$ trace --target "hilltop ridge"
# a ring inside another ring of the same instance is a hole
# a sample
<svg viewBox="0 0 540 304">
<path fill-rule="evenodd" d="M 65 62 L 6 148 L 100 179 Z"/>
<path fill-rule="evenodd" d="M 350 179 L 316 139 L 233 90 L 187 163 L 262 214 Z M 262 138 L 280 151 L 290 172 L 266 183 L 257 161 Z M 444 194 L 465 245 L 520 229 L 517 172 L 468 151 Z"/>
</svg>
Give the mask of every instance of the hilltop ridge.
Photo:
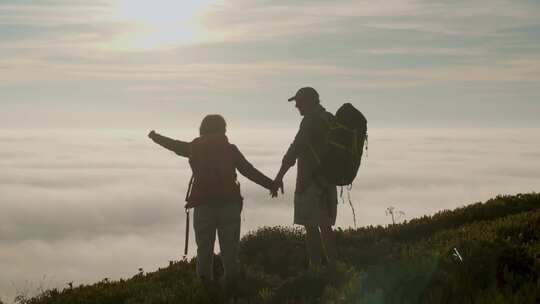
<svg viewBox="0 0 540 304">
<path fill-rule="evenodd" d="M 337 229 L 337 241 L 341 262 L 334 267 L 325 266 L 317 269 L 308 269 L 303 240 L 304 234 L 301 229 L 282 227 L 263 227 L 244 236 L 241 241 L 240 258 L 244 267 L 244 276 L 238 288 L 231 292 L 224 292 L 218 285 L 204 286 L 195 278 L 195 259 L 170 262 L 168 267 L 149 273 L 139 273 L 128 279 L 116 281 L 105 279 L 92 285 L 70 286 L 62 290 L 51 289 L 34 298 L 19 298 L 17 302 L 30 304 L 95 303 L 222 303 L 229 302 L 248 303 L 537 303 L 540 299 L 540 193 L 498 196 L 483 203 L 475 203 L 452 210 L 443 210 L 431 216 L 425 216 L 395 225 L 362 227 L 357 229 Z M 219 257 L 216 257 L 215 273 L 222 273 Z"/>
</svg>

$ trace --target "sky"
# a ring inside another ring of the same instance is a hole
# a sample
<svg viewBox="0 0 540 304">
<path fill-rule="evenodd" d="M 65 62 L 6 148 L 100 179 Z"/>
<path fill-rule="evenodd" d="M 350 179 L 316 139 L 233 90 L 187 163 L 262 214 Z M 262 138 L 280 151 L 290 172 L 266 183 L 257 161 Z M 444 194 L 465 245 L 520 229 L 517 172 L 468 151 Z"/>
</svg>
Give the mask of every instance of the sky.
<svg viewBox="0 0 540 304">
<path fill-rule="evenodd" d="M 228 136 L 254 165 L 272 178 L 301 119 L 288 99 L 302 86 L 313 86 L 319 91 L 323 105 L 333 112 L 344 102 L 351 102 L 368 117 L 369 150 L 350 194 L 359 226 L 391 223 L 384 210 L 391 206 L 404 213 L 400 221 L 484 200 L 503 194 L 538 191 L 540 171 L 540 1 L 358 1 L 269 1 L 247 0 L 236 1 L 48 0 L 0 1 L 0 270 L 0 299 L 8 301 L 16 294 L 34 294 L 42 289 L 132 276 L 141 268 L 151 272 L 181 257 L 184 238 L 183 199 L 190 173 L 187 161 L 153 144 L 145 135 L 151 130 L 187 141 L 197 136 L 197 128 L 204 114 L 221 113 L 228 121 Z M 292 197 L 295 174 L 293 169 L 285 178 L 285 195 L 273 201 L 265 190 L 240 177 L 245 201 L 242 218 L 242 234 L 266 225 L 292 225 Z M 339 203 L 337 226 L 346 228 L 354 226 L 349 204 Z M 190 257 L 196 249 L 192 241 Z"/>
<path fill-rule="evenodd" d="M 298 118 L 286 101 L 301 86 L 313 86 L 318 90 L 326 107 L 333 112 L 342 102 L 350 101 L 358 105 L 375 126 L 452 127 L 456 125 L 494 127 L 537 126 L 540 109 L 540 3 L 534 0 L 524 1 L 483 0 L 473 1 L 421 1 L 417 0 L 361 1 L 266 1 L 258 0 L 222 1 L 203 0 L 167 1 L 121 0 L 115 1 L 87 0 L 1 0 L 0 5 L 0 128 L 17 129 L 70 128 L 182 128 L 191 126 L 208 113 L 219 113 L 242 126 L 256 124 L 261 126 L 292 125 Z"/>
</svg>

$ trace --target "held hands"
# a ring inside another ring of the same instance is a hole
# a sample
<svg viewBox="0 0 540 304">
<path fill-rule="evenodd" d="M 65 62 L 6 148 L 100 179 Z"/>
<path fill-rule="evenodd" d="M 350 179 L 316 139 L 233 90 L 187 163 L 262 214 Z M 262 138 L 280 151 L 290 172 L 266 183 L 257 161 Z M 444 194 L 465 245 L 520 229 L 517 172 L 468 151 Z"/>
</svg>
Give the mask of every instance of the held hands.
<svg viewBox="0 0 540 304">
<path fill-rule="evenodd" d="M 278 190 L 281 190 L 281 194 L 284 194 L 284 188 L 282 179 L 277 179 L 277 178 L 273 181 L 273 185 L 271 189 L 270 190 L 271 197 L 274 198 L 278 196 Z"/>
<path fill-rule="evenodd" d="M 284 187 L 283 180 L 280 178 L 274 180 L 274 184 L 277 190 L 281 190 L 281 194 L 284 194 Z"/>
</svg>

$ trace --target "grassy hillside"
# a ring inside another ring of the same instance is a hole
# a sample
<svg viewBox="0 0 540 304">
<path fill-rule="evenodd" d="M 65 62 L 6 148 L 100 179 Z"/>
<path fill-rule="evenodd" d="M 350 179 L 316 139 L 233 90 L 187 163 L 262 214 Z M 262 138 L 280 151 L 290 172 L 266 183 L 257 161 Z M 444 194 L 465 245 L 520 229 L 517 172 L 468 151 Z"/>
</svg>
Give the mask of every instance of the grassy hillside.
<svg viewBox="0 0 540 304">
<path fill-rule="evenodd" d="M 45 304 L 56 303 L 208 303 L 238 302 L 243 303 L 540 303 L 540 194 L 531 193 L 512 196 L 500 196 L 483 203 L 477 203 L 451 211 L 444 211 L 396 225 L 344 230 L 337 231 L 338 248 L 342 261 L 335 267 L 324 267 L 308 270 L 302 230 L 280 227 L 266 227 L 242 237 L 240 258 L 246 270 L 240 288 L 226 294 L 217 286 L 204 286 L 196 280 L 194 260 L 173 262 L 169 267 L 150 273 L 140 273 L 127 280 L 113 281 L 104 280 L 93 285 L 70 287 L 63 290 L 50 290 L 32 299 L 19 298 L 20 303 Z M 215 270 L 218 275 L 222 272 L 218 256 Z"/>
</svg>

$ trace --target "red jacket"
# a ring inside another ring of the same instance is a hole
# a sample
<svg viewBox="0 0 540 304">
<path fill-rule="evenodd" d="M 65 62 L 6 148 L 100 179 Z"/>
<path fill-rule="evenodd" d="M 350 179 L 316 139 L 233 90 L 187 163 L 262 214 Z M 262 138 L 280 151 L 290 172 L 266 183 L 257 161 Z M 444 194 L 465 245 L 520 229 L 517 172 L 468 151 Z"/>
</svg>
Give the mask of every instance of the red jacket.
<svg viewBox="0 0 540 304">
<path fill-rule="evenodd" d="M 192 179 L 186 200 L 189 203 L 185 206 L 188 208 L 203 204 L 220 200 L 226 202 L 237 201 L 241 201 L 240 188 L 237 179 L 235 164 L 232 145 L 228 141 L 226 135 L 208 135 L 195 138 L 190 145 L 190 152 L 189 161 L 193 174 Z"/>
</svg>

